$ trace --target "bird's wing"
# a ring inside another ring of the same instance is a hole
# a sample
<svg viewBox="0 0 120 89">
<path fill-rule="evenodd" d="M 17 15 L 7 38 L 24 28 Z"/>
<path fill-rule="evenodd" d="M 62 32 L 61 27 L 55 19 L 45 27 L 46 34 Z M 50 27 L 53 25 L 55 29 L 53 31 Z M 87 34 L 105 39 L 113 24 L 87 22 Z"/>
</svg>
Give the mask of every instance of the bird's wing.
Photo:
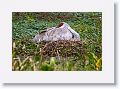
<svg viewBox="0 0 120 89">
<path fill-rule="evenodd" d="M 55 27 L 50 27 L 52 28 L 49 28 L 42 30 L 39 32 L 40 34 L 46 32 L 50 31 L 51 30 L 55 29 Z"/>
<path fill-rule="evenodd" d="M 54 34 L 59 40 L 68 40 L 72 38 L 72 35 L 68 29 L 62 28 L 57 28 Z"/>
</svg>

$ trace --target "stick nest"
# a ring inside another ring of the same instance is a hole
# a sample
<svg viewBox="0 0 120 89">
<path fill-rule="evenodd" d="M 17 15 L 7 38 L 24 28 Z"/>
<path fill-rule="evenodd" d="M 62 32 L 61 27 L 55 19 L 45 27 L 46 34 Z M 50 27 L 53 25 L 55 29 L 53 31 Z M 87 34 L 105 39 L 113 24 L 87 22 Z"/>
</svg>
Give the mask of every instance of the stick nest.
<svg viewBox="0 0 120 89">
<path fill-rule="evenodd" d="M 82 41 L 67 41 L 63 40 L 65 41 L 60 41 L 46 42 L 41 42 L 40 44 L 41 46 L 40 51 L 41 55 L 46 56 L 53 57 L 58 56 L 65 57 L 76 56 L 80 55 L 84 53 L 83 46 L 83 45 Z"/>
</svg>

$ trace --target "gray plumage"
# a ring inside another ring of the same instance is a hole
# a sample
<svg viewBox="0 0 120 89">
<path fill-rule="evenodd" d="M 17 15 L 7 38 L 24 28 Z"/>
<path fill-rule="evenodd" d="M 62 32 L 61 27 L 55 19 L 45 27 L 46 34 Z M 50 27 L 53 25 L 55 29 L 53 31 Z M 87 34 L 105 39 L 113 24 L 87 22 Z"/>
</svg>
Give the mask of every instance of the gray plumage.
<svg viewBox="0 0 120 89">
<path fill-rule="evenodd" d="M 80 37 L 78 33 L 73 30 L 67 23 L 63 22 L 62 22 L 56 27 L 49 28 L 38 34 L 33 38 L 33 41 L 38 43 L 42 41 L 47 41 L 45 42 L 49 41 L 53 41 L 64 40 L 76 41 L 80 41 Z"/>
</svg>

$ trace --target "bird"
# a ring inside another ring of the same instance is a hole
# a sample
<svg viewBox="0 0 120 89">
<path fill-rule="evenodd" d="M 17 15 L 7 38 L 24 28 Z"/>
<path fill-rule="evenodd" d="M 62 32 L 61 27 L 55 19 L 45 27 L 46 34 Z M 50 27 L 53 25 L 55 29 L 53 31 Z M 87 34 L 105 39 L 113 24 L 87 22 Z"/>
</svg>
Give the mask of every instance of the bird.
<svg viewBox="0 0 120 89">
<path fill-rule="evenodd" d="M 43 41 L 47 42 L 52 41 L 58 41 L 62 40 L 75 41 L 80 41 L 80 35 L 74 30 L 70 27 L 70 25 L 65 22 L 61 22 L 55 27 L 48 28 L 42 31 L 36 35 L 35 36 L 33 39 L 33 41 L 38 43 Z"/>
</svg>

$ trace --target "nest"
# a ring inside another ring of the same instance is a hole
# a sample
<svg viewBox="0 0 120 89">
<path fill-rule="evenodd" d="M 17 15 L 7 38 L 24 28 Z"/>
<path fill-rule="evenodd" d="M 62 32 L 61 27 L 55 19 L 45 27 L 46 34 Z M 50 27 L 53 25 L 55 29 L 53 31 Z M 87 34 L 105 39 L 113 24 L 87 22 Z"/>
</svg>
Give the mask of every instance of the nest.
<svg viewBox="0 0 120 89">
<path fill-rule="evenodd" d="M 42 46 L 40 50 L 41 55 L 45 56 L 46 58 L 46 56 L 51 57 L 61 56 L 62 57 L 68 57 L 73 56 L 80 55 L 84 53 L 83 47 L 83 43 L 80 41 L 68 41 L 62 40 L 64 41 L 59 41 L 45 42 L 47 43 L 43 42 L 39 44 L 42 44 Z"/>
</svg>

